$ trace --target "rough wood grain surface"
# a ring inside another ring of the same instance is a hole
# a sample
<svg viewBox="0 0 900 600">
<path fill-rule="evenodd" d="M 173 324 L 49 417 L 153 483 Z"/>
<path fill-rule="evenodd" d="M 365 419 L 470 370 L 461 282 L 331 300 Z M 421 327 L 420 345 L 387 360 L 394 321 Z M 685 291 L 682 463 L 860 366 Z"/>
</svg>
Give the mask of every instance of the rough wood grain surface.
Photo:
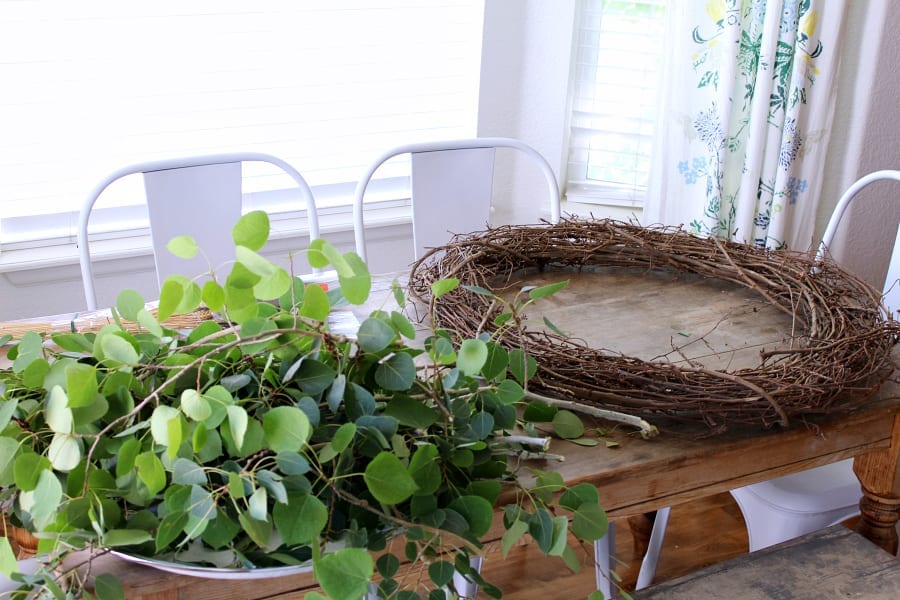
<svg viewBox="0 0 900 600">
<path fill-rule="evenodd" d="M 732 598 L 744 600 L 818 600 L 822 598 L 856 598 L 870 600 L 896 600 L 900 595 L 900 560 L 879 548 L 858 534 L 838 525 L 739 558 L 726 561 L 673 580 L 633 593 L 634 600 L 694 600 L 698 598 Z"/>
</svg>

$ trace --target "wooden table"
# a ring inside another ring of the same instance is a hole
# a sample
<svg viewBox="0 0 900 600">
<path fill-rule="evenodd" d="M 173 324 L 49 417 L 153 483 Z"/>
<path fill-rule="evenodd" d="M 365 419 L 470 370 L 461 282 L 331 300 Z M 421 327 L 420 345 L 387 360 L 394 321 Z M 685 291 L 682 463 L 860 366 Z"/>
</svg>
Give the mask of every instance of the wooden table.
<svg viewBox="0 0 900 600">
<path fill-rule="evenodd" d="M 863 487 L 859 533 L 892 553 L 897 553 L 898 541 L 895 525 L 900 517 L 900 386 L 892 378 L 862 408 L 841 416 L 813 419 L 785 431 L 758 427 L 733 427 L 724 435 L 711 436 L 702 428 L 659 423 L 662 434 L 646 441 L 619 427 L 586 419 L 589 425 L 601 427 L 608 434 L 596 447 L 585 447 L 556 439 L 549 451 L 566 456 L 557 468 L 569 484 L 587 482 L 597 486 L 602 503 L 611 518 L 626 518 L 768 479 L 855 456 L 854 469 Z M 661 306 L 674 304 L 667 296 L 640 300 L 659 303 L 654 306 L 639 306 L 640 293 L 626 298 L 639 321 L 641 314 L 648 320 L 646 331 L 704 331 L 703 319 L 714 322 L 724 344 L 730 344 L 750 330 L 763 331 L 770 326 L 755 319 L 781 318 L 759 309 L 758 300 L 718 287 L 717 282 L 687 282 L 688 296 L 697 299 L 703 308 L 722 302 L 729 306 L 699 310 L 697 316 L 690 316 L 691 300 L 679 300 L 677 315 L 660 317 Z M 94 572 L 112 571 L 120 577 L 129 598 L 278 598 L 301 597 L 301 592 L 313 585 L 309 574 L 251 582 L 215 581 L 165 574 L 106 557 L 94 565 Z M 372 302 L 357 311 L 361 318 L 371 307 L 379 307 L 388 290 L 387 280 L 376 284 Z M 591 294 L 586 303 L 599 319 L 605 313 L 595 305 L 613 302 L 601 294 Z M 610 293 L 622 297 L 621 281 L 610 287 Z M 565 329 L 568 325 L 556 316 L 553 321 Z M 729 315 L 730 323 L 723 322 L 721 308 Z M 585 311 L 572 311 L 577 319 L 583 319 Z M 603 441 L 616 442 L 618 447 L 610 448 Z M 663 347 L 672 340 L 663 335 Z M 703 338 L 716 344 L 712 334 Z M 562 296 L 560 302 L 574 302 Z M 642 350 L 628 350 L 634 356 Z"/>
</svg>

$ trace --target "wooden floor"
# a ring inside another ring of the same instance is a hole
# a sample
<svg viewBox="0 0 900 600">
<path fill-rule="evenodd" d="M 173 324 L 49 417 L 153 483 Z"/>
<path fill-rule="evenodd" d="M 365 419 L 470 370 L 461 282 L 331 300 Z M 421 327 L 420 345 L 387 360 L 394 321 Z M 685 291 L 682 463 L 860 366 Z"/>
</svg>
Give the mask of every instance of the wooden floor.
<svg viewBox="0 0 900 600">
<path fill-rule="evenodd" d="M 656 582 L 670 579 L 699 568 L 747 553 L 748 539 L 741 513 L 730 494 L 726 493 L 672 508 L 656 578 Z M 486 579 L 503 590 L 505 599 L 515 600 L 538 599 L 584 599 L 595 588 L 592 547 L 584 548 L 581 554 L 584 566 L 579 573 L 572 574 L 560 559 L 544 557 L 530 545 L 513 548 L 505 561 L 499 554 L 493 559 L 489 550 L 483 573 Z M 617 556 L 627 563 L 632 557 L 632 541 L 627 524 L 623 523 L 616 529 Z M 636 577 L 623 567 L 618 570 L 626 582 Z"/>
</svg>

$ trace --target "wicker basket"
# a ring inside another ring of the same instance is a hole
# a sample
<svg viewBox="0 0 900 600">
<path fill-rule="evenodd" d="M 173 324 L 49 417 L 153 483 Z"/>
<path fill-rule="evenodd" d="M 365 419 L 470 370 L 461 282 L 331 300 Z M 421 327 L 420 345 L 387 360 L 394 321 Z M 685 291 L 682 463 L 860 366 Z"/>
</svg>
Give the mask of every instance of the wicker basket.
<svg viewBox="0 0 900 600">
<path fill-rule="evenodd" d="M 37 550 L 38 543 L 38 539 L 25 529 L 13 525 L 9 520 L 6 514 L 3 514 L 2 530 L 0 530 L 0 534 L 8 538 L 10 542 L 17 559 L 27 558 L 35 555 Z"/>
</svg>

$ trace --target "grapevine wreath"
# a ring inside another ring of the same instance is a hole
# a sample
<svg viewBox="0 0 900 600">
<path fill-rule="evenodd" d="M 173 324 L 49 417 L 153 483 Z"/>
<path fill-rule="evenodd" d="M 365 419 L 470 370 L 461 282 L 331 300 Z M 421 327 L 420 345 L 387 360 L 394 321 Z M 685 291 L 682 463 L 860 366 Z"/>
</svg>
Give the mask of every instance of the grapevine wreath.
<svg viewBox="0 0 900 600">
<path fill-rule="evenodd" d="M 430 250 L 413 265 L 409 290 L 420 301 L 431 306 L 430 316 L 441 326 L 468 338 L 486 332 L 507 348 L 526 347 L 539 366 L 529 389 L 587 405 L 644 417 L 666 417 L 702 423 L 716 430 L 725 430 L 729 424 L 786 425 L 807 415 L 832 413 L 849 410 L 870 396 L 892 372 L 891 353 L 900 329 L 882 304 L 880 293 L 827 258 L 819 261 L 806 253 L 766 250 L 738 243 L 693 236 L 679 228 L 645 227 L 608 220 L 565 220 L 553 225 L 503 226 L 454 237 L 447 245 Z M 590 269 L 601 266 L 670 271 L 723 280 L 753 290 L 774 307 L 790 314 L 798 326 L 797 342 L 789 348 L 760 351 L 757 367 L 717 371 L 699 365 L 645 360 L 591 347 L 552 328 L 500 327 L 493 321 L 502 309 L 482 288 L 497 289 L 537 271 Z M 448 294 L 433 298 L 430 284 L 444 278 L 459 278 L 460 286 Z"/>
</svg>

